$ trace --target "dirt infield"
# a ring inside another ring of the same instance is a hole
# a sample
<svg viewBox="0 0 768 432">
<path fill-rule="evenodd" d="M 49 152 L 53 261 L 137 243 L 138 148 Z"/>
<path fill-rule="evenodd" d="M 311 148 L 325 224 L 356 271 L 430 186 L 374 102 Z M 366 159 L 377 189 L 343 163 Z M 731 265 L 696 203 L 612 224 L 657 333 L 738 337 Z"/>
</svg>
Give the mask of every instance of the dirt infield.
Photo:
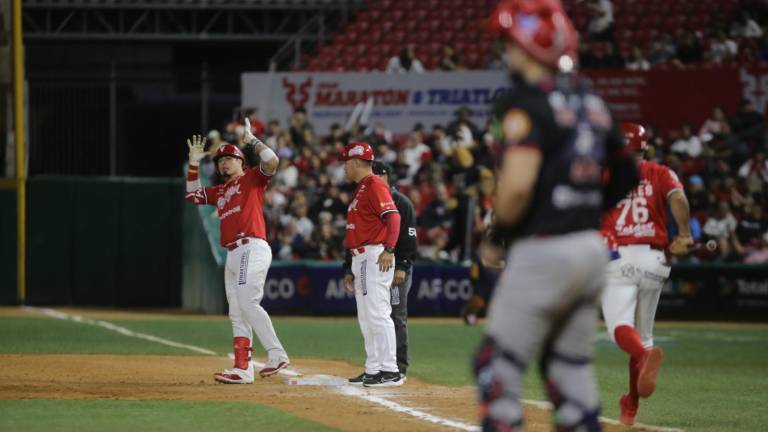
<svg viewBox="0 0 768 432">
<path fill-rule="evenodd" d="M 404 431 L 450 430 L 449 428 L 432 424 L 408 415 L 395 412 L 360 398 L 341 394 L 333 387 L 287 385 L 283 377 L 259 379 L 252 385 L 224 385 L 214 383 L 210 374 L 231 364 L 224 358 L 200 356 L 79 355 L 0 355 L 0 398 L 7 399 L 196 400 L 251 402 L 268 406 L 345 431 Z M 474 396 L 472 387 L 457 388 L 425 384 L 415 379 L 409 379 L 406 385 L 396 388 L 367 390 L 370 394 L 382 396 L 406 406 L 418 409 L 440 417 L 472 424 L 476 422 Z M 295 371 L 307 374 L 330 374 L 340 376 L 352 376 L 359 373 L 359 368 L 340 362 L 294 358 Z M 528 431 L 551 431 L 549 412 L 529 406 L 526 412 Z M 606 431 L 633 430 L 607 424 Z"/>
</svg>

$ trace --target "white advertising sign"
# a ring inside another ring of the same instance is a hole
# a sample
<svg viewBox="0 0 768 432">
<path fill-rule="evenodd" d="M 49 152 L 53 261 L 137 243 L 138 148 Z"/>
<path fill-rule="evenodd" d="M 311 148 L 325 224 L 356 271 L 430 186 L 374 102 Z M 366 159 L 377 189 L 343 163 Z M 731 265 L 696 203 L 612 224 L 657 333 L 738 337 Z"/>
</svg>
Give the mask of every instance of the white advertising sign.
<svg viewBox="0 0 768 432">
<path fill-rule="evenodd" d="M 369 124 L 382 123 L 388 129 L 396 133 L 409 132 L 417 122 L 429 128 L 436 123 L 445 125 L 454 119 L 456 110 L 464 105 L 473 111 L 473 121 L 480 126 L 484 126 L 494 98 L 508 90 L 510 83 L 504 71 L 469 71 L 464 72 L 433 72 L 421 74 L 352 73 L 242 73 L 242 107 L 259 107 L 258 115 L 263 120 L 277 119 L 285 128 L 288 119 L 295 108 L 302 106 L 307 110 L 309 120 L 318 134 L 326 134 L 333 123 L 344 125 L 357 104 L 372 98 L 374 103 Z"/>
</svg>

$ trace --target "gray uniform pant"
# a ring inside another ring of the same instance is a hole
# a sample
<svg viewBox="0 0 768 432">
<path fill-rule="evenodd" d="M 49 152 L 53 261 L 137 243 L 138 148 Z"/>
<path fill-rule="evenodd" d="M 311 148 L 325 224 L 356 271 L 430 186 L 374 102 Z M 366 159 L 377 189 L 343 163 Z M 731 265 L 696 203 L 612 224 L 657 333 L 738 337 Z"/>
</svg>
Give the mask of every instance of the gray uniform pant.
<svg viewBox="0 0 768 432">
<path fill-rule="evenodd" d="M 394 323 L 396 340 L 397 364 L 400 373 L 406 374 L 409 365 L 408 348 L 407 308 L 407 299 L 412 283 L 413 268 L 406 271 L 406 278 L 404 282 L 398 285 L 393 285 L 391 289 L 391 300 L 392 310 L 391 317 Z"/>
<path fill-rule="evenodd" d="M 597 420 L 599 409 L 598 395 L 591 364 L 594 348 L 597 313 L 597 300 L 603 287 L 608 254 L 598 231 L 583 231 L 565 235 L 527 238 L 518 241 L 510 248 L 506 267 L 501 276 L 490 305 L 486 333 L 487 338 L 476 359 L 475 368 L 485 414 L 484 425 L 504 424 L 518 427 L 522 424 L 523 416 L 520 400 L 525 369 L 531 361 L 537 358 L 551 400 L 555 406 L 557 422 L 566 430 L 591 431 L 601 429 Z"/>
</svg>

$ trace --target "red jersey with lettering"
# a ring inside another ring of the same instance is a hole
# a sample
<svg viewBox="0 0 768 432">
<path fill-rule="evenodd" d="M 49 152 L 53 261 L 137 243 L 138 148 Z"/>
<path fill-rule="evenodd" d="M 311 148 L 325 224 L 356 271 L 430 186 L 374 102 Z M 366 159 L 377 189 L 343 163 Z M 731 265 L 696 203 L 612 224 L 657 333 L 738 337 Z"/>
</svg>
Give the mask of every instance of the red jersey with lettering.
<svg viewBox="0 0 768 432">
<path fill-rule="evenodd" d="M 208 204 L 217 206 L 220 221 L 221 235 L 220 244 L 224 246 L 244 237 L 252 237 L 266 239 L 266 231 L 263 210 L 264 194 L 271 177 L 264 174 L 259 167 L 246 170 L 244 174 L 224 184 L 204 188 L 187 194 L 187 199 L 197 204 Z"/>
<path fill-rule="evenodd" d="M 353 199 L 348 208 L 345 246 L 348 250 L 366 245 L 381 244 L 386 240 L 387 228 L 383 218 L 387 213 L 398 212 L 397 208 L 393 200 L 389 186 L 382 179 L 375 175 L 369 175 L 360 181 L 357 188 Z"/>
<path fill-rule="evenodd" d="M 601 231 L 606 238 L 615 240 L 618 245 L 646 244 L 659 249 L 665 249 L 668 243 L 666 218 L 667 214 L 667 200 L 670 194 L 676 190 L 682 191 L 683 187 L 675 173 L 667 167 L 649 161 L 641 161 L 638 166 L 640 177 L 640 183 L 626 198 L 622 200 L 612 209 L 603 214 L 601 224 Z"/>
</svg>

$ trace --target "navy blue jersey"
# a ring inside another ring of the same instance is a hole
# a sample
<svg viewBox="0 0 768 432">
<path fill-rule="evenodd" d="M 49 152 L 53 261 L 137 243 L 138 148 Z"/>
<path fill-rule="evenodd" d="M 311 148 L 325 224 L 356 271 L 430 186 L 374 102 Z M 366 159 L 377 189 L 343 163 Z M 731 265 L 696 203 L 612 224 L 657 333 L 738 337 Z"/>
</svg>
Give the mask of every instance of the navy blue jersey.
<svg viewBox="0 0 768 432">
<path fill-rule="evenodd" d="M 624 151 L 623 139 L 614 125 L 605 102 L 576 77 L 571 75 L 562 75 L 536 86 L 519 82 L 509 94 L 497 101 L 494 111 L 496 129 L 502 153 L 514 147 L 531 147 L 542 153 L 542 162 L 531 204 L 523 218 L 511 232 L 516 238 L 537 235 L 554 235 L 587 230 L 597 230 L 604 202 L 603 170 Z"/>
</svg>

